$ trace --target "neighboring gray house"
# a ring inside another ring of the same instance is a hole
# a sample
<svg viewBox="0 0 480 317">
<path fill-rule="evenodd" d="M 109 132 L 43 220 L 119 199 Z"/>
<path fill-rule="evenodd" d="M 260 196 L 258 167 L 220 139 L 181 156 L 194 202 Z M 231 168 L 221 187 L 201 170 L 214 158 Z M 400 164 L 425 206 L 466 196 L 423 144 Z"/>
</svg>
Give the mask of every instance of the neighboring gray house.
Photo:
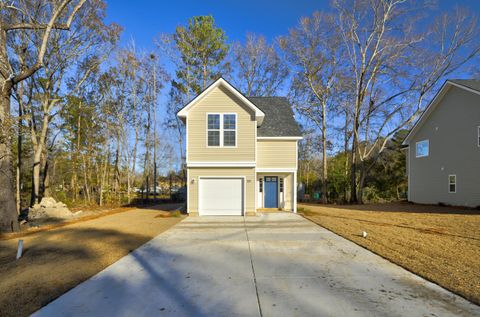
<svg viewBox="0 0 480 317">
<path fill-rule="evenodd" d="M 450 205 L 475 207 L 480 206 L 480 80 L 447 80 L 407 136 L 403 144 L 407 146 L 408 200 L 416 203 L 435 204 L 442 203 Z"/>
</svg>

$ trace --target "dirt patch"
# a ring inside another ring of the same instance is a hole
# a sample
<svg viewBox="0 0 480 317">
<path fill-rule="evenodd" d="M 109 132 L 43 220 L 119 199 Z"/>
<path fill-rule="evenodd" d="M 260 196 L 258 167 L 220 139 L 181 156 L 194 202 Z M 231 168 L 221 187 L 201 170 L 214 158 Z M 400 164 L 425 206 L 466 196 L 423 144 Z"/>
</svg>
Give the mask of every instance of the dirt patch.
<svg viewBox="0 0 480 317">
<path fill-rule="evenodd" d="M 65 224 L 60 227 L 29 233 L 23 237 L 25 250 L 24 255 L 20 260 L 15 261 L 16 250 L 18 238 L 0 241 L 0 316 L 27 316 L 116 261 L 138 247 L 183 219 L 182 217 L 155 217 L 160 214 L 165 215 L 166 211 L 147 209 L 131 209 L 92 219 Z"/>
<path fill-rule="evenodd" d="M 306 218 L 366 248 L 391 261 L 480 305 L 480 211 L 460 208 L 433 206 L 426 206 L 398 203 L 355 206 L 321 205 L 300 205 L 300 209 Z M 362 237 L 363 230 L 368 233 L 367 238 Z"/>
</svg>

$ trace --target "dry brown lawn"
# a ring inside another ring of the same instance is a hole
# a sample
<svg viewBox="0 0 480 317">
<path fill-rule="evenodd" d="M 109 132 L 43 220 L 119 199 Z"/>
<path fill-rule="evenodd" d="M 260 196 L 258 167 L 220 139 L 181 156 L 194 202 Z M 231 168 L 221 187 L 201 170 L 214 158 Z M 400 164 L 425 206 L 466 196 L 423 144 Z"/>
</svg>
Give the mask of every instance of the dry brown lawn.
<svg viewBox="0 0 480 317">
<path fill-rule="evenodd" d="M 0 241 L 0 316 L 27 316 L 75 286 L 84 281 L 154 237 L 180 221 L 182 217 L 169 217 L 165 211 L 149 209 L 130 209 L 111 213 L 94 219 L 83 219 L 79 221 L 37 232 L 28 232 L 21 237 L 17 235 L 9 239 Z M 20 260 L 15 261 L 17 243 L 19 238 L 23 239 L 25 248 L 24 256 Z"/>
<path fill-rule="evenodd" d="M 480 305 L 480 211 L 451 207 L 427 206 L 397 203 L 399 204 L 383 204 L 352 206 L 320 205 L 299 205 L 305 217 L 322 226 L 393 262 Z M 361 236 L 362 230 L 367 232 L 367 239 Z"/>
</svg>

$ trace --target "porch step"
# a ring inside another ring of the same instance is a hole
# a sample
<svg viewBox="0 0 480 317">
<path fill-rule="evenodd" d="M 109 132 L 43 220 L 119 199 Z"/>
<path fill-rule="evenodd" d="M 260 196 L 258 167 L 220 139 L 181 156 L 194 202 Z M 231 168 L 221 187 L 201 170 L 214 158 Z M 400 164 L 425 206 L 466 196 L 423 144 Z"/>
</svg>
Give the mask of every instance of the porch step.
<svg viewBox="0 0 480 317">
<path fill-rule="evenodd" d="M 286 211 L 279 208 L 257 208 L 257 212 L 267 213 L 270 212 L 286 212 Z"/>
</svg>

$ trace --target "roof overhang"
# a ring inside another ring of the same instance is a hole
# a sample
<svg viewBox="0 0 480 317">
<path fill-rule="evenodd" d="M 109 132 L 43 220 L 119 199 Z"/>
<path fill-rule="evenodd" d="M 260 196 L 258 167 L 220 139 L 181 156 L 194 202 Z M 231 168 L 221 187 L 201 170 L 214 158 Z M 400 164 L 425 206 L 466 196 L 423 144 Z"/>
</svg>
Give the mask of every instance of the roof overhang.
<svg viewBox="0 0 480 317">
<path fill-rule="evenodd" d="M 193 107 L 212 91 L 216 88 L 221 86 L 226 88 L 230 92 L 238 98 L 249 108 L 255 113 L 255 118 L 260 126 L 265 116 L 264 112 L 263 112 L 241 93 L 227 81 L 222 78 L 220 78 L 214 82 L 209 86 L 201 93 L 191 101 L 183 108 L 177 113 L 177 116 L 183 119 L 187 118 L 189 110 Z"/>
<path fill-rule="evenodd" d="M 420 117 L 416 122 L 404 140 L 402 144 L 404 146 L 409 146 L 411 139 L 415 134 L 427 120 L 430 115 L 431 115 L 447 92 L 448 92 L 450 88 L 454 86 L 476 94 L 480 95 L 480 91 L 475 90 L 455 82 L 447 80 L 445 82 L 432 100 L 428 105 Z"/>
</svg>

